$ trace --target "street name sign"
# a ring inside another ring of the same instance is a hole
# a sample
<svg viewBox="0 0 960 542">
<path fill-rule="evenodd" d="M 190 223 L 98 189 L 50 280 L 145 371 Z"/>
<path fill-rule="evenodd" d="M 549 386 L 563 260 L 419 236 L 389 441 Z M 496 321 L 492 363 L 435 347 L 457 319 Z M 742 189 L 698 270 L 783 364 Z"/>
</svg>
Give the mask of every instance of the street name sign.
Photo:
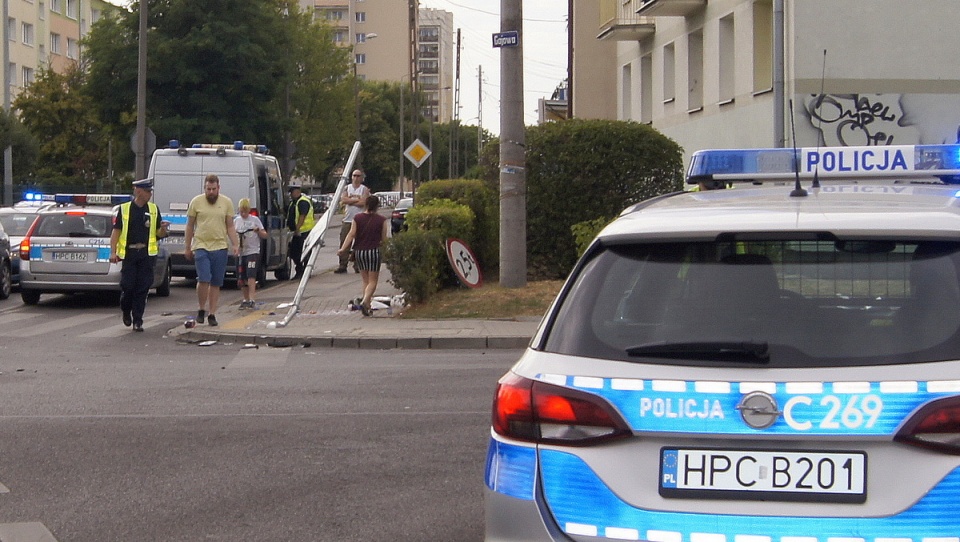
<svg viewBox="0 0 960 542">
<path fill-rule="evenodd" d="M 519 45 L 520 41 L 518 31 L 506 31 L 508 32 L 495 33 L 492 35 L 493 45 L 494 48 L 505 47 L 515 47 Z"/>
</svg>

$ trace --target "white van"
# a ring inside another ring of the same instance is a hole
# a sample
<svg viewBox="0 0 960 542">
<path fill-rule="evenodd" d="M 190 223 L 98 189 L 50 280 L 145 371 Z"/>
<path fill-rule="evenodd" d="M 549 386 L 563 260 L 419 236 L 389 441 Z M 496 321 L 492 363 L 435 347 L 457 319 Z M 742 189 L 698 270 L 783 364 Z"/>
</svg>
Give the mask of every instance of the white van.
<svg viewBox="0 0 960 542">
<path fill-rule="evenodd" d="M 291 265 L 288 256 L 289 230 L 285 228 L 284 184 L 276 158 L 267 154 L 266 146 L 246 145 L 239 141 L 229 144 L 196 144 L 189 148 L 181 146 L 178 141 L 172 140 L 167 148 L 155 151 L 150 164 L 148 176 L 154 179 L 154 201 L 159 207 L 163 217 L 171 222 L 170 235 L 162 241 L 170 253 L 174 276 L 195 277 L 195 265 L 184 258 L 184 235 L 187 219 L 187 208 L 192 198 L 204 192 L 204 179 L 209 174 L 216 174 L 220 180 L 220 193 L 230 198 L 236 206 L 241 198 L 250 198 L 251 213 L 259 217 L 268 233 L 268 238 L 262 242 L 261 261 L 265 263 L 260 268 L 258 280 L 265 280 L 266 271 L 272 271 L 278 280 L 289 280 Z M 236 278 L 236 260 L 231 254 L 227 269 L 227 278 Z"/>
</svg>

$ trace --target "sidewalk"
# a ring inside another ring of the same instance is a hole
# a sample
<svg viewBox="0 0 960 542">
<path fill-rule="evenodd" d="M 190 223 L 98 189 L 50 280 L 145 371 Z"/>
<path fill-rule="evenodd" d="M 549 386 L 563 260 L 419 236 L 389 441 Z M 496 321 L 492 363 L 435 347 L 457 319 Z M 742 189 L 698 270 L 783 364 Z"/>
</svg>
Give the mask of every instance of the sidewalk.
<svg viewBox="0 0 960 542">
<path fill-rule="evenodd" d="M 361 296 L 361 275 L 351 270 L 345 274 L 333 273 L 337 266 L 336 246 L 339 228 L 331 227 L 325 234 L 326 246 L 322 248 L 302 296 L 300 310 L 285 327 L 274 326 L 273 322 L 282 322 L 290 310 L 285 304 L 293 303 L 300 281 L 289 280 L 277 286 L 270 273 L 271 287 L 256 292 L 257 308 L 240 310 L 236 301 L 217 310 L 218 328 L 199 323 L 192 330 L 181 326 L 168 331 L 168 336 L 187 342 L 215 341 L 276 346 L 291 346 L 296 345 L 350 348 L 389 349 L 397 348 L 412 349 L 498 348 L 519 349 L 527 346 L 539 323 L 539 318 L 515 320 L 452 319 L 448 320 L 429 320 L 398 318 L 399 309 L 375 310 L 372 317 L 363 317 L 360 312 L 349 310 L 349 300 Z M 376 296 L 392 296 L 401 293 L 389 283 L 390 274 L 385 265 L 381 270 Z M 237 291 L 225 290 L 221 299 L 233 299 Z"/>
</svg>

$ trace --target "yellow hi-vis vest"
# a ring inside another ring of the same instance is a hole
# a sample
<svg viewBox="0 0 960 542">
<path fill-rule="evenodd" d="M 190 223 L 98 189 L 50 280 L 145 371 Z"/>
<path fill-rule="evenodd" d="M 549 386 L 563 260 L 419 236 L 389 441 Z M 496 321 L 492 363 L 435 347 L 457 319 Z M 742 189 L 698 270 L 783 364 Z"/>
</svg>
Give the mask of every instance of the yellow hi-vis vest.
<svg viewBox="0 0 960 542">
<path fill-rule="evenodd" d="M 295 222 L 299 222 L 300 214 L 298 205 L 299 201 L 306 201 L 310 206 L 310 211 L 306 216 L 302 226 L 296 233 L 301 233 L 310 232 L 313 228 L 315 224 L 315 220 L 313 210 L 312 200 L 304 194 L 299 199 L 292 204 L 295 206 L 295 216 L 294 218 Z"/>
<path fill-rule="evenodd" d="M 125 255 L 129 222 L 131 202 L 127 202 L 120 205 L 120 209 L 122 220 L 122 227 L 117 244 L 117 254 L 118 258 L 123 259 Z M 156 228 L 159 213 L 157 205 L 152 202 L 147 203 L 150 220 L 148 250 L 148 254 L 155 257 L 158 253 L 158 246 Z"/>
</svg>

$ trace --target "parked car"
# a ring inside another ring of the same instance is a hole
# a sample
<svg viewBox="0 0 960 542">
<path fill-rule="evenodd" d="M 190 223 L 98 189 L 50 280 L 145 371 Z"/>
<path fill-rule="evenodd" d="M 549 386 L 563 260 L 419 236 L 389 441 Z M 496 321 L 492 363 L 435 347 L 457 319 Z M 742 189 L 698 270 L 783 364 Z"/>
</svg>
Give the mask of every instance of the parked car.
<svg viewBox="0 0 960 542">
<path fill-rule="evenodd" d="M 37 215 L 41 210 L 50 208 L 55 206 L 54 202 L 24 201 L 16 204 L 12 207 L 6 207 L 0 208 L 0 223 L 8 234 L 11 246 L 10 253 L 12 275 L 11 280 L 14 288 L 19 287 L 20 271 L 19 245 Z"/>
<path fill-rule="evenodd" d="M 373 195 L 377 196 L 380 201 L 381 207 L 386 208 L 395 207 L 401 198 L 400 192 L 396 191 L 383 191 L 379 192 L 373 193 Z"/>
<path fill-rule="evenodd" d="M 332 201 L 332 194 L 321 194 L 319 195 L 314 195 L 310 196 L 314 206 L 314 213 L 318 215 L 323 214 L 329 208 Z"/>
<path fill-rule="evenodd" d="M 120 263 L 110 263 L 110 240 L 115 206 L 131 196 L 89 195 L 82 196 L 84 203 L 79 206 L 59 207 L 40 211 L 20 244 L 20 291 L 23 302 L 29 305 L 37 304 L 43 293 L 120 292 Z M 168 250 L 161 244 L 154 272 L 153 288 L 160 297 L 169 296 L 172 271 Z"/>
<path fill-rule="evenodd" d="M 2 224 L 0 224 L 0 301 L 8 298 L 12 290 L 11 245 L 9 238 L 4 230 Z"/>
<path fill-rule="evenodd" d="M 404 198 L 398 202 L 391 213 L 391 226 L 393 234 L 406 230 L 405 218 L 408 212 L 413 205 L 413 198 Z"/>
<path fill-rule="evenodd" d="M 721 189 L 663 195 L 631 206 L 599 234 L 576 265 L 522 357 L 498 382 L 485 473 L 486 538 L 501 541 L 800 541 L 957 540 L 960 526 L 960 269 L 959 145 L 703 151 L 692 156 L 688 184 L 720 182 Z"/>
</svg>

